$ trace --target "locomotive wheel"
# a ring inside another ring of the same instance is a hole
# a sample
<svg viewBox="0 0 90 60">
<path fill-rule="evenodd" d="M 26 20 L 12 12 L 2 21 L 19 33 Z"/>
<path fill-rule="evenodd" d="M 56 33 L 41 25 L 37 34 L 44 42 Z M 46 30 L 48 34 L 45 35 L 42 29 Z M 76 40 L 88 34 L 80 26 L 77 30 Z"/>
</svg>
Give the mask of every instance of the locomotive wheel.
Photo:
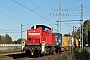
<svg viewBox="0 0 90 60">
<path fill-rule="evenodd" d="M 54 55 L 56 55 L 55 47 L 51 47 L 52 53 Z"/>
<path fill-rule="evenodd" d="M 50 52 L 49 53 L 50 49 L 49 47 L 44 48 L 46 49 L 46 53 L 43 54 L 44 56 L 49 54 Z"/>
</svg>

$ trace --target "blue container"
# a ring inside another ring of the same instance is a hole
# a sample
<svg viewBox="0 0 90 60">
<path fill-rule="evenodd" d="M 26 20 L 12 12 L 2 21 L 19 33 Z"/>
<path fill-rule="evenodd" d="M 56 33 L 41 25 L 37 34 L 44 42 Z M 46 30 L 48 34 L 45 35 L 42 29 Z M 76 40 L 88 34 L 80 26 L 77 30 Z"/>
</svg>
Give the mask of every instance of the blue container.
<svg viewBox="0 0 90 60">
<path fill-rule="evenodd" d="M 56 37 L 56 44 L 58 44 L 61 48 L 62 46 L 62 34 L 60 33 L 54 33 Z"/>
</svg>

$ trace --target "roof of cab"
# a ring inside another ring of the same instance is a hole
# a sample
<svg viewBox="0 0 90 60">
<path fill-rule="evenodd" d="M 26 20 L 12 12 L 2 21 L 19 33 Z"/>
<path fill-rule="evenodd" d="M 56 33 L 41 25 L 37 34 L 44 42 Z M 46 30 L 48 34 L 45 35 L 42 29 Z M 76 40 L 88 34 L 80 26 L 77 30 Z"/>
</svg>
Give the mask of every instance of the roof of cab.
<svg viewBox="0 0 90 60">
<path fill-rule="evenodd" d="M 37 24 L 32 27 L 36 26 L 39 26 L 51 29 L 51 28 L 43 24 Z"/>
</svg>

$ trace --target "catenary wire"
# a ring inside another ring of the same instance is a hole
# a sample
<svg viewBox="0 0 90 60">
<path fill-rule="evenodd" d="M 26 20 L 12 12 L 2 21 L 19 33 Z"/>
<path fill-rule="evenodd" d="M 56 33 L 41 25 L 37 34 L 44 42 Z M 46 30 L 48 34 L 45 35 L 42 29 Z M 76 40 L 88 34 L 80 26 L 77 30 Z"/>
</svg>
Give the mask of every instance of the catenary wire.
<svg viewBox="0 0 90 60">
<path fill-rule="evenodd" d="M 21 4 L 13 0 L 12 1 L 26 9 L 30 11 L 44 19 L 53 23 L 53 22 L 46 18 L 35 12 Z"/>
</svg>

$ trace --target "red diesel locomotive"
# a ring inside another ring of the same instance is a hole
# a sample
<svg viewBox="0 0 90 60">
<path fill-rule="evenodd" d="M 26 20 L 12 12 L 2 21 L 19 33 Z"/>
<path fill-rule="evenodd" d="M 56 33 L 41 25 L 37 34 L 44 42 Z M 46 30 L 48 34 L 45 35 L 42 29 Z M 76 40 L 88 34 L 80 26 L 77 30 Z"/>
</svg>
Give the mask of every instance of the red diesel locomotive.
<svg viewBox="0 0 90 60">
<path fill-rule="evenodd" d="M 51 31 L 51 28 L 47 26 L 43 25 L 33 25 L 35 26 L 31 27 L 31 29 L 27 30 L 27 40 L 25 46 L 23 50 L 27 53 L 31 55 L 35 55 L 46 54 L 55 54 L 59 52 L 60 50 L 60 48 L 58 44 L 57 43 L 55 33 L 54 35 Z"/>
</svg>

